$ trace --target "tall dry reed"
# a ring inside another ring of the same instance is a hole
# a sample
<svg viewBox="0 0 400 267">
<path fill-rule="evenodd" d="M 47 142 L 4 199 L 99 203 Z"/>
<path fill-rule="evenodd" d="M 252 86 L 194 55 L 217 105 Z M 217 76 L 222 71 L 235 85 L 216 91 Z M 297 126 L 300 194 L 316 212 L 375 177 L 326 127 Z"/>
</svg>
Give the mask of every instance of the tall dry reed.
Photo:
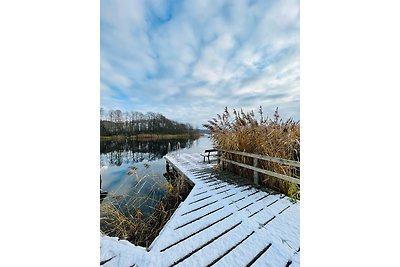
<svg viewBox="0 0 400 267">
<path fill-rule="evenodd" d="M 203 126 L 210 130 L 212 139 L 215 146 L 222 149 L 239 151 L 264 155 L 291 160 L 300 161 L 300 122 L 290 118 L 286 120 L 281 119 L 277 108 L 272 118 L 264 117 L 262 107 L 259 108 L 259 118 L 256 117 L 253 111 L 247 112 L 233 110 L 233 115 L 231 115 L 226 107 L 223 113 L 210 121 Z M 299 186 L 264 174 L 259 174 L 261 185 L 279 191 L 299 200 Z M 266 161 L 258 161 L 261 168 L 297 178 L 300 178 L 300 169 L 294 167 Z M 253 171 L 236 166 L 231 164 L 227 164 L 228 169 L 243 176 L 252 177 Z M 226 154 L 226 158 L 252 165 L 253 160 L 251 158 L 237 155 Z"/>
<path fill-rule="evenodd" d="M 146 200 L 140 199 L 136 196 L 125 200 L 128 206 L 125 205 L 124 210 L 129 209 L 128 214 L 122 211 L 120 206 L 111 202 L 103 202 L 100 207 L 101 219 L 100 217 L 101 232 L 106 235 L 119 237 L 121 239 L 127 240 L 136 245 L 148 247 L 157 236 L 179 205 L 187 196 L 189 194 L 192 187 L 182 176 L 176 176 L 171 178 L 167 185 L 167 194 L 159 202 L 155 207 L 153 212 L 148 216 L 143 216 L 141 209 L 141 205 L 146 202 Z"/>
</svg>

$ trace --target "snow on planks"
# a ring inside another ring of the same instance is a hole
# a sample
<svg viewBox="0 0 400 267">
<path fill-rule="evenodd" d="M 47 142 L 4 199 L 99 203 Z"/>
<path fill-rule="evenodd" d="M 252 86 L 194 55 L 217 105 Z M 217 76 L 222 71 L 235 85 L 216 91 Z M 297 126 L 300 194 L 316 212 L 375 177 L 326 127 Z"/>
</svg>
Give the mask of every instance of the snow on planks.
<svg viewBox="0 0 400 267">
<path fill-rule="evenodd" d="M 300 202 L 293 203 L 289 198 L 277 193 L 258 190 L 251 185 L 239 184 L 229 181 L 226 176 L 214 171 L 213 164 L 204 163 L 202 156 L 195 154 L 168 154 L 165 158 L 173 168 L 183 174 L 194 183 L 194 187 L 187 198 L 180 206 L 147 251 L 140 247 L 135 246 L 126 241 L 119 241 L 115 238 L 101 237 L 101 262 L 110 259 L 103 266 L 235 266 L 299 266 L 300 249 L 299 230 L 299 218 Z"/>
</svg>

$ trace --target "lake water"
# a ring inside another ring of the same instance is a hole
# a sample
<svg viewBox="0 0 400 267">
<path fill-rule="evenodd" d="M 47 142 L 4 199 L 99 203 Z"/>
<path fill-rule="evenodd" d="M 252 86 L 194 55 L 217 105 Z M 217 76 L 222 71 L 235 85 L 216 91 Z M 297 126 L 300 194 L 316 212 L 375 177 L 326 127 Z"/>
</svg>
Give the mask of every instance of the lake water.
<svg viewBox="0 0 400 267">
<path fill-rule="evenodd" d="M 145 216 L 151 213 L 154 207 L 166 193 L 167 180 L 163 175 L 166 169 L 163 157 L 167 154 L 169 149 L 174 153 L 174 151 L 182 153 L 200 153 L 207 149 L 212 148 L 212 143 L 208 136 L 203 136 L 195 140 L 190 139 L 153 140 L 145 141 L 128 140 L 120 141 L 100 141 L 100 148 L 101 180 L 101 189 L 109 193 L 103 201 L 110 201 L 125 213 L 132 214 L 133 209 L 139 208 Z"/>
</svg>

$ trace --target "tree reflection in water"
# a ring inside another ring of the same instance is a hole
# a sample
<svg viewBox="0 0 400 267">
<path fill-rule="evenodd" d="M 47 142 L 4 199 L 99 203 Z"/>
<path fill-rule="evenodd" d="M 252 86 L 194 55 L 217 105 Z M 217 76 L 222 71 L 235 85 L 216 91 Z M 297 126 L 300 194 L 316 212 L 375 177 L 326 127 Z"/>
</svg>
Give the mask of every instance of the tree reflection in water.
<svg viewBox="0 0 400 267">
<path fill-rule="evenodd" d="M 119 141 L 113 140 L 100 142 L 100 151 L 101 179 L 101 205 L 107 204 L 112 204 L 121 212 L 127 216 L 133 214 L 139 210 L 145 218 L 152 213 L 159 202 L 167 193 L 168 179 L 163 175 L 165 172 L 165 161 L 163 158 L 168 152 L 175 151 L 182 149 L 182 153 L 199 153 L 213 146 L 208 137 L 201 137 L 197 139 L 144 140 L 145 141 L 132 140 L 125 140 Z"/>
<path fill-rule="evenodd" d="M 175 139 L 171 140 L 159 140 L 139 141 L 135 140 L 113 141 L 115 140 L 107 141 L 100 141 L 100 154 L 103 154 L 109 165 L 120 166 L 124 163 L 139 163 L 145 161 L 152 161 L 160 159 L 168 153 L 168 149 L 171 149 L 173 151 L 184 148 L 189 148 L 192 146 L 195 139 Z"/>
</svg>

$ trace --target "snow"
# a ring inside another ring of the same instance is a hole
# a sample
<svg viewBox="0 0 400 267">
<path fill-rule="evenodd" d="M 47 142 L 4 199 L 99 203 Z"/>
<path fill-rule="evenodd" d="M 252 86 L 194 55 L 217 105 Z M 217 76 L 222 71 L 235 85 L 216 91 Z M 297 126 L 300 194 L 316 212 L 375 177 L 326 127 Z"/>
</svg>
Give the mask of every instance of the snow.
<svg viewBox="0 0 400 267">
<path fill-rule="evenodd" d="M 113 237 L 101 236 L 101 262 L 114 257 L 102 266 L 170 266 L 176 264 L 180 266 L 206 266 L 212 263 L 216 266 L 245 266 L 270 244 L 269 248 L 259 256 L 252 266 L 286 266 L 289 260 L 293 263 L 289 266 L 299 266 L 300 249 L 299 234 L 299 218 L 300 202 L 292 203 L 289 198 L 276 194 L 272 194 L 247 186 L 241 186 L 218 180 L 212 173 L 205 170 L 214 166 L 213 164 L 203 163 L 203 158 L 197 154 L 187 154 L 173 153 L 164 157 L 187 176 L 195 185 L 186 200 L 180 205 L 159 235 L 150 246 L 148 252 L 145 248 L 136 246 L 126 241 Z"/>
</svg>

